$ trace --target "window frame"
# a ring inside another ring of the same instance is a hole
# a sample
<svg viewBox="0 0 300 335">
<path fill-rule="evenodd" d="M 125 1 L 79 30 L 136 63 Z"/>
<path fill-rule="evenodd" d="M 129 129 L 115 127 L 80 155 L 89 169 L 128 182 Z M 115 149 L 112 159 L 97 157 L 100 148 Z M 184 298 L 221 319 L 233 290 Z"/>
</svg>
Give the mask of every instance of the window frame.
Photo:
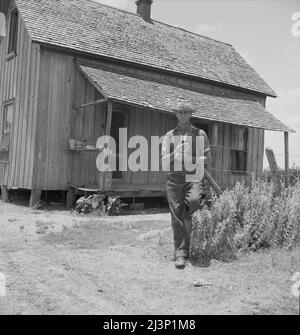
<svg viewBox="0 0 300 335">
<path fill-rule="evenodd" d="M 233 174 L 247 174 L 248 157 L 249 141 L 249 129 L 246 127 L 234 125 L 231 125 L 230 134 L 230 172 Z M 243 145 L 244 149 L 237 148 L 233 146 L 233 135 L 234 129 L 239 129 L 237 130 L 243 129 L 244 131 Z M 232 166 L 234 165 L 234 160 L 233 156 L 236 155 L 236 160 L 235 161 L 236 166 Z M 243 156 L 243 158 L 240 157 Z"/>
<path fill-rule="evenodd" d="M 8 36 L 7 51 L 7 60 L 9 60 L 15 56 L 16 56 L 17 52 L 18 37 L 19 23 L 19 14 L 18 9 L 15 7 L 11 9 L 8 22 L 9 28 L 7 36 Z"/>
<path fill-rule="evenodd" d="M 7 136 L 7 134 L 11 134 L 11 133 L 13 129 L 13 124 L 15 109 L 15 99 L 11 99 L 4 102 L 3 103 L 3 110 L 1 124 L 1 137 L 3 136 Z M 12 106 L 11 126 L 11 127 L 9 131 L 8 131 L 4 129 L 5 125 L 5 115 L 7 119 L 6 113 L 6 108 L 8 108 L 8 106 Z"/>
</svg>

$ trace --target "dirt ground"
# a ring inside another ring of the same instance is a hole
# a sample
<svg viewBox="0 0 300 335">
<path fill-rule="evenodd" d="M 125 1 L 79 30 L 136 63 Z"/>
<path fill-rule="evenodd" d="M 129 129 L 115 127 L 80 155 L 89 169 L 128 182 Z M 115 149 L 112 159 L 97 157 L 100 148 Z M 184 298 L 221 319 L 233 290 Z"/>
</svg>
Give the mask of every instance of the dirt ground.
<svg viewBox="0 0 300 335">
<path fill-rule="evenodd" d="M 231 263 L 212 262 L 210 267 L 202 268 L 188 264 L 185 270 L 176 270 L 172 261 L 172 236 L 169 213 L 150 213 L 112 217 L 79 216 L 61 207 L 52 206 L 42 210 L 34 210 L 22 205 L 14 203 L 6 204 L 0 201 L 0 272 L 6 276 L 6 296 L 0 296 L 0 314 L 298 314 L 298 299 L 291 295 L 291 277 L 293 273 L 300 270 L 300 256 L 299 249 L 291 252 L 280 250 L 238 255 L 238 260 Z M 194 287 L 193 282 L 200 279 L 210 282 L 212 286 Z"/>
</svg>

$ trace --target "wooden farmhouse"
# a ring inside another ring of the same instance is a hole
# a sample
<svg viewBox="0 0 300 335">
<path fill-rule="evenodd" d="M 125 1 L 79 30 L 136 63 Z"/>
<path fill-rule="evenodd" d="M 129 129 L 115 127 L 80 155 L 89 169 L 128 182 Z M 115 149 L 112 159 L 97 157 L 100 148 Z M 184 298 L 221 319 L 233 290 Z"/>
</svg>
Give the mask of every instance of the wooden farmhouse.
<svg viewBox="0 0 300 335">
<path fill-rule="evenodd" d="M 173 109 L 180 99 L 189 100 L 197 110 L 193 115 L 193 125 L 206 130 L 211 144 L 213 160 L 211 174 L 222 188 L 233 186 L 239 180 L 247 183 L 263 169 L 264 130 L 283 131 L 287 140 L 287 133 L 293 131 L 265 110 L 266 97 L 277 97 L 274 92 L 257 73 L 235 50 L 231 45 L 153 20 L 151 16 L 151 0 L 137 0 L 137 14 L 117 9 L 89 0 L 0 0 L 0 7 L 0 126 L 0 183 L 5 201 L 9 189 L 17 188 L 31 190 L 31 205 L 38 201 L 42 191 L 59 190 L 87 189 L 97 189 L 101 192 L 137 197 L 158 196 L 164 193 L 165 172 L 155 171 L 120 171 L 100 173 L 95 164 L 99 150 L 95 148 L 97 139 L 104 134 L 110 135 L 117 139 L 119 128 L 127 128 L 128 138 L 134 135 L 142 135 L 150 141 L 150 135 L 163 135 L 176 125 Z"/>
</svg>

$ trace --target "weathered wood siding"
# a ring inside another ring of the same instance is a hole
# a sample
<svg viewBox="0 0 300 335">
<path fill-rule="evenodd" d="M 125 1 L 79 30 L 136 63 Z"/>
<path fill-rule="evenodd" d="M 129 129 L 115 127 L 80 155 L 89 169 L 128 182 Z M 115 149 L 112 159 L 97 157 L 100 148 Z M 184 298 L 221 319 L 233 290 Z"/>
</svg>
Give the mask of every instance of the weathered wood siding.
<svg viewBox="0 0 300 335">
<path fill-rule="evenodd" d="M 97 153 L 87 152 L 76 153 L 68 150 L 69 138 L 86 139 L 88 144 L 95 145 L 97 138 L 104 134 L 108 104 L 94 105 L 79 111 L 73 108 L 88 102 L 99 100 L 103 97 L 75 66 L 72 56 L 54 51 L 50 49 L 42 48 L 41 53 L 40 78 L 38 107 L 39 115 L 38 119 L 36 147 L 35 182 L 34 188 L 53 190 L 66 189 L 68 183 L 87 185 L 88 184 L 97 184 L 99 179 L 99 173 L 96 167 L 96 161 Z M 247 169 L 249 173 L 232 173 L 230 165 L 230 129 L 233 125 L 218 123 L 218 133 L 216 146 L 212 148 L 213 160 L 213 175 L 221 187 L 233 186 L 237 181 L 249 182 L 251 178 L 251 172 L 261 171 L 262 167 L 263 147 L 263 130 L 248 128 Z M 150 135 L 162 135 L 175 126 L 175 119 L 173 115 L 161 113 L 126 105 L 113 105 L 113 113 L 122 110 L 126 113 L 126 119 L 128 130 L 128 138 L 134 135 L 143 135 L 150 142 Z M 133 172 L 129 171 L 122 174 L 123 183 L 148 184 L 163 183 L 165 179 L 165 173 L 157 172 Z M 213 143 L 211 126 L 208 135 Z M 130 149 L 128 154 L 134 150 Z"/>
<path fill-rule="evenodd" d="M 150 146 L 151 140 L 151 136 L 163 136 L 168 131 L 176 126 L 176 122 L 175 117 L 168 114 L 161 113 L 154 111 L 131 107 L 128 113 L 128 139 L 133 136 L 138 135 L 144 136 L 149 144 L 148 149 L 148 158 L 149 156 L 148 165 L 150 171 L 151 166 L 151 150 Z M 123 179 L 125 183 L 146 184 L 150 183 L 153 184 L 160 184 L 165 182 L 165 173 L 163 172 L 149 171 L 149 172 L 140 171 L 136 172 L 129 171 L 124 173 Z M 128 155 L 132 152 L 137 149 L 128 149 Z"/>
<path fill-rule="evenodd" d="M 72 104 L 72 91 L 74 79 L 74 71 L 73 58 L 60 53 L 51 52 L 41 47 L 40 56 L 40 62 L 39 83 L 37 108 L 38 108 L 36 142 L 35 153 L 33 189 L 52 190 L 66 189 L 67 185 L 67 179 L 70 174 L 70 156 L 67 150 L 70 136 L 70 128 Z"/>
<path fill-rule="evenodd" d="M 218 123 L 217 127 L 218 131 L 217 140 L 217 144 L 212 146 L 212 174 L 219 185 L 223 188 L 234 186 L 237 181 L 244 182 L 249 185 L 251 181 L 253 172 L 255 178 L 259 177 L 263 167 L 264 139 L 264 130 L 250 127 L 247 128 L 248 132 L 247 155 L 247 169 L 245 173 L 241 172 L 235 172 L 231 170 L 231 153 L 230 153 L 232 146 L 230 139 L 230 133 L 233 127 L 238 128 L 241 127 L 223 123 Z M 209 133 L 210 142 L 213 143 L 212 132 Z"/>
<path fill-rule="evenodd" d="M 36 102 L 38 82 L 39 66 L 39 45 L 32 43 L 29 37 L 25 25 L 19 15 L 18 30 L 18 35 L 16 55 L 13 58 L 7 59 L 8 37 L 4 38 L 0 46 L 0 123 L 3 119 L 3 103 L 10 99 L 14 99 L 14 109 L 13 122 L 9 150 L 8 164 L 0 164 L 0 183 L 12 187 L 26 188 L 30 189 L 32 186 L 33 164 L 35 138 L 37 107 Z"/>
<path fill-rule="evenodd" d="M 40 81 L 38 99 L 38 114 L 34 174 L 33 189 L 54 190 L 66 190 L 69 183 L 78 185 L 97 184 L 99 180 L 99 172 L 96 167 L 97 152 L 72 152 L 68 150 L 70 137 L 78 140 L 86 139 L 88 144 L 95 145 L 98 138 L 104 134 L 107 114 L 107 104 L 94 105 L 80 110 L 75 109 L 83 104 L 104 98 L 82 74 L 76 67 L 72 57 L 64 54 L 41 48 L 40 75 Z M 126 119 L 128 130 L 128 137 L 135 135 L 144 135 L 149 141 L 151 135 L 162 135 L 174 126 L 174 116 L 128 106 L 114 104 L 112 113 L 123 110 L 127 113 Z M 124 172 L 123 182 L 142 184 L 147 183 L 162 183 L 165 179 L 164 174 L 159 172 Z"/>
<path fill-rule="evenodd" d="M 99 105 L 93 105 L 78 111 L 74 110 L 72 112 L 71 129 L 70 137 L 78 140 L 87 139 L 87 144 L 95 146 L 97 139 L 105 133 L 105 129 L 107 113 L 107 104 L 101 104 Z M 99 178 L 99 172 L 96 167 L 97 152 L 82 152 L 78 153 L 74 152 L 69 152 L 71 163 L 70 170 L 70 178 L 68 181 L 76 185 L 81 184 L 98 184 Z M 74 106 L 78 107 L 86 103 L 102 99 L 103 97 L 76 68 L 75 75 L 74 93 Z"/>
</svg>

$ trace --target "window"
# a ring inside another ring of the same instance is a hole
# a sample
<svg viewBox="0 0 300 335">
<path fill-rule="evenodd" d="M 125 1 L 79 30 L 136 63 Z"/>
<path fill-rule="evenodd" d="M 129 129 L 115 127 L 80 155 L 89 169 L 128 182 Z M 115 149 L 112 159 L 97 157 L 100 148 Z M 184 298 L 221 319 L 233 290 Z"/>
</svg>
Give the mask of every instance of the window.
<svg viewBox="0 0 300 335">
<path fill-rule="evenodd" d="M 0 140 L 0 161 L 6 161 L 8 160 L 8 156 L 10 139 L 10 135 L 12 130 L 12 126 L 14 107 L 14 100 L 11 100 L 5 103 L 4 103 L 2 111 L 3 111 L 2 116 L 2 120 L 0 120 L 2 125 L 1 127 Z"/>
<path fill-rule="evenodd" d="M 18 26 L 18 13 L 17 9 L 15 9 L 11 12 L 10 21 L 9 37 L 8 46 L 8 54 L 16 53 L 17 44 Z"/>
<path fill-rule="evenodd" d="M 12 125 L 13 111 L 14 107 L 13 103 L 9 103 L 4 105 L 3 114 L 2 132 L 2 134 L 8 134 L 10 133 L 12 129 Z"/>
<path fill-rule="evenodd" d="M 248 132 L 247 128 L 235 126 L 231 126 L 230 135 L 231 157 L 231 171 L 234 172 L 245 172 L 247 169 L 248 137 Z"/>
<path fill-rule="evenodd" d="M 6 35 L 6 18 L 4 13 L 0 11 L 0 45 L 2 41 L 2 40 Z"/>
</svg>

